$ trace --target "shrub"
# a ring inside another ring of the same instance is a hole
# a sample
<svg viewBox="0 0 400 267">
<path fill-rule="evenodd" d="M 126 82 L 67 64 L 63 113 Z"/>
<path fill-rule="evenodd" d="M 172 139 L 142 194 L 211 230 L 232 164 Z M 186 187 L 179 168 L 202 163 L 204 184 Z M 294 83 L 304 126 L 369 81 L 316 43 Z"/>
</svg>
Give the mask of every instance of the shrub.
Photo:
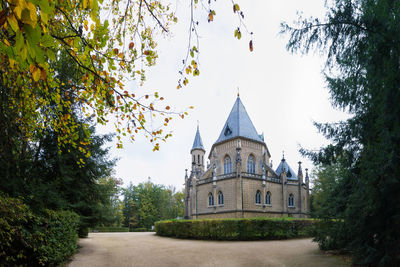
<svg viewBox="0 0 400 267">
<path fill-rule="evenodd" d="M 311 237 L 314 230 L 314 220 L 308 219 L 271 218 L 252 218 L 248 219 L 216 219 L 194 220 L 172 220 L 156 222 L 155 226 L 156 234 L 162 236 L 196 239 L 221 240 L 266 240 L 283 239 L 305 237 Z"/>
<path fill-rule="evenodd" d="M 93 232 L 129 232 L 129 227 L 97 227 L 90 230 Z"/>
<path fill-rule="evenodd" d="M 54 211 L 46 210 L 40 215 L 35 215 L 20 199 L 11 198 L 0 196 L 0 266 L 29 265 L 36 266 L 40 265 L 53 266 L 58 265 L 66 261 L 69 257 L 75 253 L 77 246 L 78 235 L 77 235 L 79 216 L 75 213 L 68 211 Z"/>
<path fill-rule="evenodd" d="M 317 242 L 321 250 L 346 250 L 346 244 L 350 242 L 349 237 L 344 228 L 345 224 L 339 220 L 319 220 L 315 226 L 314 237 L 313 241 Z"/>
</svg>

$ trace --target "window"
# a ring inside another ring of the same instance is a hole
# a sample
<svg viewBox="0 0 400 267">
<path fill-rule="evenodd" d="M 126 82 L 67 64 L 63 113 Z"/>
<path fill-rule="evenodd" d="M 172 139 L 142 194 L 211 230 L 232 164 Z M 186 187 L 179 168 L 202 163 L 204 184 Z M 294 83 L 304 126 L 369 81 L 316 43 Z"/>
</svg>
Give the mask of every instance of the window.
<svg viewBox="0 0 400 267">
<path fill-rule="evenodd" d="M 224 160 L 224 174 L 228 174 L 232 172 L 232 165 L 231 160 L 229 156 L 226 156 Z"/>
<path fill-rule="evenodd" d="M 255 196 L 255 203 L 257 204 L 261 204 L 261 193 L 258 189 Z"/>
<path fill-rule="evenodd" d="M 218 205 L 224 205 L 224 197 L 222 192 L 220 191 L 218 194 Z"/>
<path fill-rule="evenodd" d="M 255 172 L 255 159 L 253 155 L 251 155 L 248 157 L 247 166 L 247 172 L 250 173 L 254 174 Z"/>
<path fill-rule="evenodd" d="M 198 155 L 198 163 L 200 166 L 200 155 Z"/>
<path fill-rule="evenodd" d="M 288 200 L 288 206 L 290 207 L 294 207 L 294 198 L 293 194 L 290 194 Z"/>
<path fill-rule="evenodd" d="M 209 193 L 208 198 L 208 206 L 214 206 L 214 198 L 212 193 Z"/>
<path fill-rule="evenodd" d="M 271 193 L 268 191 L 266 194 L 266 199 L 265 203 L 268 205 L 271 205 Z"/>
<path fill-rule="evenodd" d="M 195 163 L 195 155 L 193 155 L 193 159 L 192 163 Z"/>
</svg>

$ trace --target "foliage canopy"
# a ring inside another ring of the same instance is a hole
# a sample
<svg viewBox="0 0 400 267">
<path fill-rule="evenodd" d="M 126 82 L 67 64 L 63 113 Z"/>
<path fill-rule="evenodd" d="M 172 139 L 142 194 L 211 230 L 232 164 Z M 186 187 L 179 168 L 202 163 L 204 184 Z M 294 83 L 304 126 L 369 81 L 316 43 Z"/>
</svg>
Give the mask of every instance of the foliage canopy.
<svg viewBox="0 0 400 267">
<path fill-rule="evenodd" d="M 347 111 L 353 116 L 346 121 L 332 124 L 316 124 L 317 128 L 333 143 L 316 153 L 302 149 L 302 152 L 313 159 L 315 163 L 328 165 L 340 163 L 339 180 L 330 179 L 333 185 L 325 201 L 336 207 L 334 214 L 323 212 L 318 216 L 332 216 L 345 219 L 341 228 L 342 234 L 336 236 L 343 239 L 338 242 L 353 253 L 355 263 L 368 264 L 394 265 L 400 261 L 400 228 L 400 202 L 396 201 L 400 187 L 400 104 L 400 82 L 400 2 L 391 0 L 337 0 L 328 2 L 326 18 L 322 20 L 317 18 L 305 19 L 301 17 L 294 27 L 282 23 L 282 32 L 291 33 L 287 48 L 291 51 L 298 51 L 305 53 L 314 48 L 327 55 L 325 74 L 326 82 L 331 95 L 332 104 L 336 107 Z M 326 239 L 336 235 L 327 231 Z"/>
</svg>

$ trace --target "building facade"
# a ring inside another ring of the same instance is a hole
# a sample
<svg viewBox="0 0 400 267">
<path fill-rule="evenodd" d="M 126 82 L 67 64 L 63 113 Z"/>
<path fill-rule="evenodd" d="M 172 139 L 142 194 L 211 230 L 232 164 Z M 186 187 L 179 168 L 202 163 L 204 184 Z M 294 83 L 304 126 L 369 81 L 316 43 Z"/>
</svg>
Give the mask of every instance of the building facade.
<svg viewBox="0 0 400 267">
<path fill-rule="evenodd" d="M 279 165 L 275 171 L 270 160 L 271 156 L 263 136 L 258 134 L 247 113 L 245 107 L 238 96 L 217 141 L 212 146 L 208 157 L 209 163 L 205 166 L 205 151 L 198 126 L 190 154 L 192 163 L 190 175 L 186 169 L 185 180 L 185 219 L 214 218 L 273 217 L 287 216 L 301 218 L 309 217 L 309 181 L 307 168 L 304 183 L 301 161 L 296 174 L 283 157 Z"/>
</svg>

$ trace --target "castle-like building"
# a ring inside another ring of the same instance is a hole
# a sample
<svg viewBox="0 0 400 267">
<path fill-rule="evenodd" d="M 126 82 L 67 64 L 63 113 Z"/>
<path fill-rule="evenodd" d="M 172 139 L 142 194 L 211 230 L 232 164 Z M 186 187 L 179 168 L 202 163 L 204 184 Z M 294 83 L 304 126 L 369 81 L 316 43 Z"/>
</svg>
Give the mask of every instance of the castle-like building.
<svg viewBox="0 0 400 267">
<path fill-rule="evenodd" d="M 186 169 L 185 180 L 185 219 L 216 218 L 271 217 L 290 216 L 300 218 L 309 217 L 309 181 L 308 172 L 306 168 L 305 183 L 303 183 L 303 173 L 300 161 L 296 175 L 283 156 L 277 169 L 273 170 L 271 155 L 262 135 L 258 134 L 238 94 L 238 96 L 218 139 L 212 146 L 208 157 L 209 163 L 205 169 L 205 151 L 198 126 L 191 152 L 192 166 L 189 176 Z"/>
</svg>

